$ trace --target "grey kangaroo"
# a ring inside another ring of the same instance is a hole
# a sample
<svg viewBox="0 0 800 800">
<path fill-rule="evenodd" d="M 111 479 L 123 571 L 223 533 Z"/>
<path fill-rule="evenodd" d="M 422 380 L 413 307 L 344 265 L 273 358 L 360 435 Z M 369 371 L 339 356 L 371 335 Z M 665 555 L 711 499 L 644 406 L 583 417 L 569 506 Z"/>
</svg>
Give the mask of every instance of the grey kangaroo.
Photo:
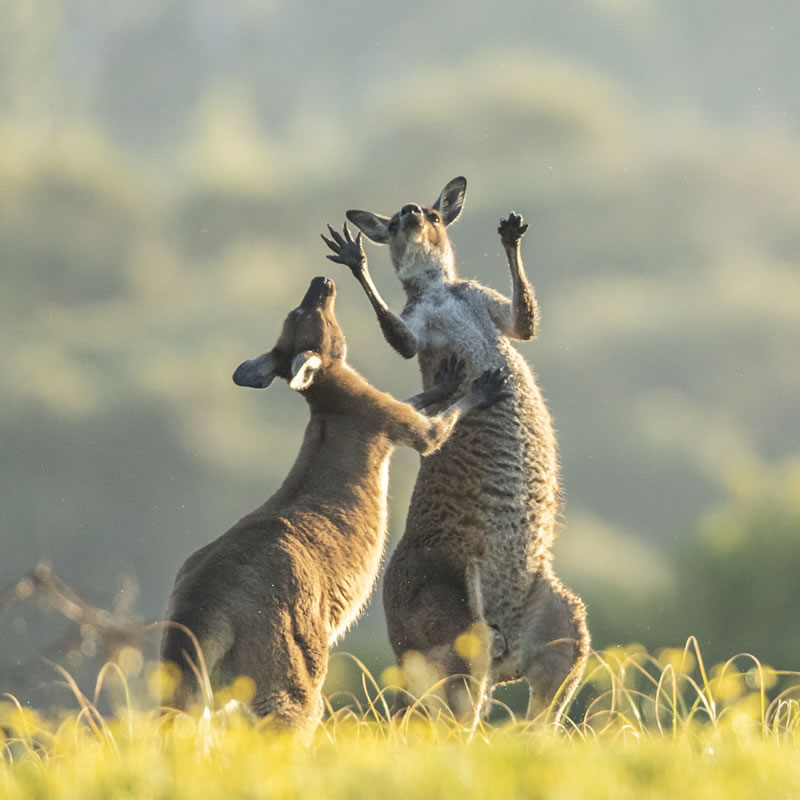
<svg viewBox="0 0 800 800">
<path fill-rule="evenodd" d="M 498 227 L 512 277 L 512 300 L 474 281 L 458 279 L 447 229 L 461 214 L 467 181 L 460 176 L 449 182 L 430 208 L 409 202 L 391 217 L 358 210 L 349 210 L 345 216 L 375 243 L 389 245 L 391 259 L 408 299 L 400 317 L 391 311 L 380 296 L 370 276 L 359 233 L 355 241 L 331 231 L 332 239 L 323 238 L 335 253 L 327 258 L 349 267 L 369 298 L 387 342 L 404 357 L 418 356 L 424 389 L 433 386 L 437 366 L 444 355 L 454 353 L 465 362 L 468 378 L 489 369 L 509 369 L 511 395 L 479 415 L 464 419 L 442 448 L 423 458 L 410 504 L 405 531 L 387 566 L 383 597 L 390 641 L 400 662 L 407 651 L 419 651 L 447 677 L 472 672 L 471 697 L 457 679 L 449 682 L 448 700 L 455 711 L 475 725 L 494 684 L 526 678 L 530 686 L 528 715 L 531 719 L 551 708 L 550 719 L 558 721 L 580 680 L 590 645 L 584 604 L 553 572 L 551 548 L 556 532 L 559 498 L 557 451 L 550 415 L 531 371 L 509 339 L 533 339 L 539 314 L 533 289 L 522 268 L 520 240 L 529 226 L 513 211 Z M 457 637 L 469 630 L 481 632 L 478 657 L 469 658 Z"/>
<path fill-rule="evenodd" d="M 473 382 L 467 395 L 431 419 L 417 411 L 450 395 L 459 382 L 458 365 L 453 358 L 442 365 L 439 384 L 406 404 L 372 387 L 345 362 L 346 341 L 334 315 L 335 284 L 321 276 L 313 280 L 300 305 L 288 315 L 274 349 L 237 367 L 233 379 L 238 386 L 267 388 L 276 376 L 284 379 L 307 400 L 311 412 L 300 452 L 289 474 L 273 496 L 214 541 L 192 554 L 179 569 L 169 601 L 168 619 L 178 625 L 166 626 L 161 648 L 161 659 L 178 665 L 182 678 L 172 704 L 183 709 L 199 701 L 199 687 L 191 664 L 199 662 L 195 646 L 181 626 L 191 630 L 199 643 L 213 686 L 225 686 L 239 676 L 248 676 L 256 686 L 249 710 L 257 716 L 271 716 L 274 725 L 311 735 L 323 711 L 321 690 L 328 666 L 329 648 L 358 617 L 374 586 L 386 542 L 388 462 L 394 445 L 408 445 L 427 455 L 442 445 L 462 415 L 504 397 L 506 377 L 499 371 L 490 371 Z"/>
</svg>

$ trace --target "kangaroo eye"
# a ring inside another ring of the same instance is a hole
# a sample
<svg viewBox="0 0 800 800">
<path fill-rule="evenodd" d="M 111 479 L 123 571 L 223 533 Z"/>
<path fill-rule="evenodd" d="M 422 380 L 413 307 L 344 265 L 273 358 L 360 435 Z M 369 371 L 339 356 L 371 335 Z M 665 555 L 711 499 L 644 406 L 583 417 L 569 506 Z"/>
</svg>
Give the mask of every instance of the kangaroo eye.
<svg viewBox="0 0 800 800">
<path fill-rule="evenodd" d="M 435 225 L 439 224 L 440 220 L 439 216 L 435 214 L 432 214 L 428 216 L 428 218 L 431 223 Z"/>
</svg>

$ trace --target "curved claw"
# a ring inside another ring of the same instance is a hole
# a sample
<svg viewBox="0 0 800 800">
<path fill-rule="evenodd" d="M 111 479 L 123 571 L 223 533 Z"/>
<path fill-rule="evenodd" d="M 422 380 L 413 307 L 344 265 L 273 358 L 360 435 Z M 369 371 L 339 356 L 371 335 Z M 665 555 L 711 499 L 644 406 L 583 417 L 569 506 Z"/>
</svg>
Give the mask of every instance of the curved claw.
<svg viewBox="0 0 800 800">
<path fill-rule="evenodd" d="M 485 408 L 511 396 L 511 373 L 506 367 L 486 371 L 473 381 L 472 390 L 476 396 L 479 408 Z"/>
<path fill-rule="evenodd" d="M 338 232 L 329 224 L 327 226 L 331 235 L 335 241 L 340 247 L 344 245 L 344 240 Z"/>
<path fill-rule="evenodd" d="M 338 249 L 334 243 L 330 240 L 325 237 L 324 234 L 320 234 L 321 238 L 325 243 L 328 247 L 338 253 Z"/>
</svg>

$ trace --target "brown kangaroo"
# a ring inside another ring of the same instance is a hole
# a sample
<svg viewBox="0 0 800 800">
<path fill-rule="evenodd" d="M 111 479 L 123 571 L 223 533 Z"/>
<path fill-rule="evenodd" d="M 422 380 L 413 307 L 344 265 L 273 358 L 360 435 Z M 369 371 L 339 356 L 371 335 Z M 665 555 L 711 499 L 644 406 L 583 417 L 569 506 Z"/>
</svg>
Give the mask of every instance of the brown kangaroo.
<svg viewBox="0 0 800 800">
<path fill-rule="evenodd" d="M 505 395 L 505 376 L 495 369 L 472 383 L 468 395 L 431 419 L 416 411 L 451 394 L 458 382 L 458 365 L 451 359 L 442 365 L 440 385 L 412 399 L 413 407 L 372 387 L 345 362 L 346 341 L 334 315 L 335 283 L 322 277 L 314 279 L 300 305 L 288 315 L 275 348 L 239 366 L 232 377 L 239 386 L 267 388 L 276 376 L 284 379 L 309 403 L 310 417 L 298 457 L 282 485 L 273 496 L 214 541 L 192 554 L 179 570 L 169 602 L 168 620 L 179 624 L 165 628 L 160 657 L 177 665 L 183 678 L 173 703 L 183 709 L 198 701 L 199 690 L 190 661 L 198 663 L 196 648 L 180 625 L 197 636 L 213 687 L 227 685 L 240 675 L 250 677 L 256 689 L 249 708 L 257 716 L 271 716 L 277 727 L 296 729 L 309 737 L 324 711 L 321 690 L 328 666 L 329 648 L 358 617 L 374 586 L 386 542 L 388 462 L 394 445 L 408 445 L 428 455 L 444 443 L 459 418 L 468 411 L 488 405 Z"/>
<path fill-rule="evenodd" d="M 451 680 L 448 698 L 455 711 L 474 724 L 495 684 L 526 678 L 530 684 L 529 718 L 551 709 L 551 719 L 558 720 L 581 678 L 590 643 L 584 604 L 554 575 L 551 548 L 556 532 L 559 498 L 557 451 L 550 415 L 529 367 L 509 339 L 533 339 L 539 318 L 535 295 L 522 267 L 520 241 L 528 227 L 513 211 L 498 227 L 512 277 L 512 300 L 474 281 L 457 278 L 453 250 L 446 228 L 461 214 L 467 182 L 462 176 L 450 181 L 430 208 L 409 202 L 391 217 L 358 210 L 349 210 L 345 216 L 374 242 L 389 245 L 391 260 L 408 298 L 400 317 L 391 311 L 380 296 L 369 273 L 359 233 L 355 241 L 332 232 L 330 260 L 347 265 L 367 293 L 387 342 L 404 357 L 418 356 L 424 389 L 432 387 L 437 366 L 443 356 L 452 353 L 465 362 L 468 378 L 498 367 L 511 372 L 510 395 L 490 408 L 463 421 L 442 448 L 423 458 L 410 504 L 405 532 L 387 566 L 383 597 L 390 641 L 400 662 L 407 651 L 419 651 L 447 677 L 472 672 L 474 691 L 469 698 L 462 682 Z M 468 658 L 470 648 L 458 647 L 459 636 L 468 631 L 478 632 L 478 654 Z"/>
</svg>

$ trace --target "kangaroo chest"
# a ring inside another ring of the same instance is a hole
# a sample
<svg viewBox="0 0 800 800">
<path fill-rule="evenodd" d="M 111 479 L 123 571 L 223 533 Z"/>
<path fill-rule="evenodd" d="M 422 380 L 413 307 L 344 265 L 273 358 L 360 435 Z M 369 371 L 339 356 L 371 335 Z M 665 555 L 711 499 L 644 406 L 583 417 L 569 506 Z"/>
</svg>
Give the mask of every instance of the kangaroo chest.
<svg viewBox="0 0 800 800">
<path fill-rule="evenodd" d="M 438 368 L 439 360 L 452 352 L 456 352 L 463 357 L 467 357 L 472 353 L 485 350 L 487 344 L 496 338 L 496 331 L 485 309 L 478 304 L 470 302 L 456 286 L 442 284 L 428 289 L 408 302 L 402 316 L 408 327 L 417 339 L 420 362 L 426 384 Z"/>
</svg>

